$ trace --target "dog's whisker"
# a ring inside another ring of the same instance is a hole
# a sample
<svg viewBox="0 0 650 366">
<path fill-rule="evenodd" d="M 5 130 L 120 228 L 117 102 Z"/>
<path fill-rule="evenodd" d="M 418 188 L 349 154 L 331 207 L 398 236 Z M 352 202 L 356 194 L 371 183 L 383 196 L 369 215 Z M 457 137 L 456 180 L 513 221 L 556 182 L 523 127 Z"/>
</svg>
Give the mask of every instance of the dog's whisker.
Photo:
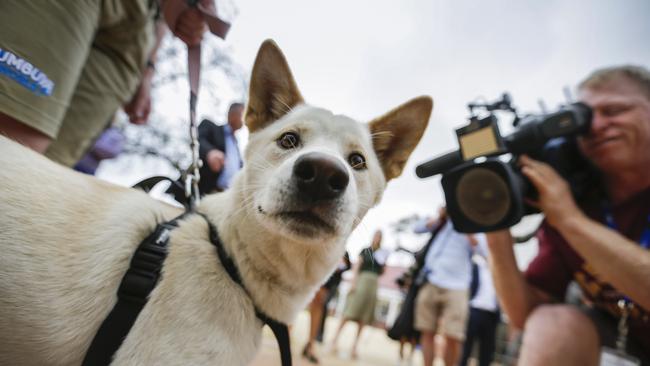
<svg viewBox="0 0 650 366">
<path fill-rule="evenodd" d="M 390 131 L 376 131 L 372 133 L 371 134 L 371 138 L 373 139 L 376 137 L 390 137 L 390 138 L 394 137 L 394 133 Z"/>
<path fill-rule="evenodd" d="M 286 114 L 292 111 L 293 108 L 282 99 L 280 98 L 277 98 L 275 99 L 282 107 L 286 108 L 282 111 L 285 115 Z"/>
<path fill-rule="evenodd" d="M 267 168 L 272 167 L 272 166 L 271 162 L 267 159 L 263 159 L 255 161 L 246 164 L 254 168 L 259 168 L 259 167 L 263 168 Z"/>
</svg>

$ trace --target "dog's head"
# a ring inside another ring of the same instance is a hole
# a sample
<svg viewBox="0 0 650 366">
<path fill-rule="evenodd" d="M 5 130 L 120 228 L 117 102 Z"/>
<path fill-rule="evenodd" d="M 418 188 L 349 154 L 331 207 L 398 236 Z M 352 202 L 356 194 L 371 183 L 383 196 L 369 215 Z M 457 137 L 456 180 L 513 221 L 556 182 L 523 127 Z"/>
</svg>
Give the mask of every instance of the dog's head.
<svg viewBox="0 0 650 366">
<path fill-rule="evenodd" d="M 409 156 L 419 141 L 427 125 L 432 109 L 432 100 L 428 97 L 415 98 L 367 124 L 362 124 L 348 117 L 305 104 L 282 53 L 273 41 L 267 40 L 260 48 L 252 73 L 249 98 L 244 119 L 251 134 L 245 155 L 246 163 L 240 184 L 250 201 L 243 203 L 256 221 L 268 230 L 302 242 L 320 242 L 347 236 L 370 208 L 378 203 L 388 180 L 399 176 Z"/>
</svg>

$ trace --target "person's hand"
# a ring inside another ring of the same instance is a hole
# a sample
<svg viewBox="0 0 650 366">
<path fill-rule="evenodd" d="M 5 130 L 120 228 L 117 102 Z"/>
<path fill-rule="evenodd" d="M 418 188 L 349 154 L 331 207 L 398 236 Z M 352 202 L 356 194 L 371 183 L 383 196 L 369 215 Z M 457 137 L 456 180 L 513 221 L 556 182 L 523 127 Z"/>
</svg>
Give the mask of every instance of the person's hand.
<svg viewBox="0 0 650 366">
<path fill-rule="evenodd" d="M 426 223 L 426 227 L 431 230 L 434 228 L 438 220 L 437 218 L 433 217 L 431 218 L 429 218 Z"/>
<path fill-rule="evenodd" d="M 574 200 L 567 182 L 550 166 L 543 162 L 535 160 L 523 155 L 520 159 L 520 165 L 522 169 L 522 173 L 531 181 L 539 193 L 539 197 L 537 201 L 528 201 L 528 203 L 542 210 L 549 224 L 556 227 L 567 219 L 579 216 L 583 213 L 577 206 Z"/>
<path fill-rule="evenodd" d="M 217 172 L 221 171 L 224 165 L 225 160 L 225 156 L 223 152 L 217 149 L 213 149 L 208 152 L 206 156 L 207 163 L 209 167 L 212 171 Z"/>
<path fill-rule="evenodd" d="M 169 14 L 177 12 L 182 0 L 166 0 L 163 6 L 163 13 L 168 21 L 168 25 L 174 35 L 179 38 L 189 46 L 195 46 L 200 43 L 203 38 L 203 34 L 208 28 L 208 27 L 200 11 L 194 7 L 186 8 L 175 20 L 176 24 L 169 24 L 170 20 L 175 18 Z"/>
<path fill-rule="evenodd" d="M 151 108 L 151 77 L 146 74 L 143 78 L 134 95 L 123 107 L 124 111 L 129 117 L 130 122 L 137 125 L 142 125 L 147 123 Z"/>
</svg>

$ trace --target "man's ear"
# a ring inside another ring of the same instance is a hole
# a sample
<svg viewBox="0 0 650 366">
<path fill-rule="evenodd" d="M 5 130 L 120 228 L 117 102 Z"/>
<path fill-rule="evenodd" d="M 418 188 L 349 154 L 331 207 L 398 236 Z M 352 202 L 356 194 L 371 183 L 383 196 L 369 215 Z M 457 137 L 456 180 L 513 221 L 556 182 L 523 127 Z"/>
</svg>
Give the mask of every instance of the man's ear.
<svg viewBox="0 0 650 366">
<path fill-rule="evenodd" d="M 409 101 L 390 111 L 384 115 L 370 122 L 369 126 L 372 136 L 373 146 L 381 164 L 385 177 L 387 181 L 400 175 L 409 156 L 420 140 L 428 123 L 433 107 L 433 100 L 427 96 L 420 96 Z"/>
<path fill-rule="evenodd" d="M 249 98 L 244 119 L 249 132 L 254 132 L 282 117 L 297 105 L 304 102 L 295 82 L 285 58 L 281 51 L 274 41 L 266 39 L 261 46 L 258 52 L 252 73 L 250 85 Z"/>
</svg>

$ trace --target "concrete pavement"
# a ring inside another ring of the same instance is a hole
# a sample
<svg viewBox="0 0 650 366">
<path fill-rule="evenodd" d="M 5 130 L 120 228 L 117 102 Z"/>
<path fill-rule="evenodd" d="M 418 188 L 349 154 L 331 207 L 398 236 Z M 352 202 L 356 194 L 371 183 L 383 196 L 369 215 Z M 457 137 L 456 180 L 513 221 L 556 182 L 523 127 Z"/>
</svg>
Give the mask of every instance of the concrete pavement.
<svg viewBox="0 0 650 366">
<path fill-rule="evenodd" d="M 318 345 L 317 348 L 320 361 L 320 365 L 330 366 L 345 366 L 349 365 L 362 366 L 394 366 L 399 365 L 398 361 L 399 343 L 388 338 L 385 330 L 372 327 L 365 327 L 362 334 L 358 350 L 359 356 L 357 360 L 351 360 L 350 355 L 350 350 L 357 328 L 355 323 L 346 324 L 339 340 L 339 353 L 331 353 L 331 341 L 339 324 L 339 318 L 328 317 L 326 326 L 325 339 L 324 345 Z M 305 310 L 298 317 L 291 330 L 291 344 L 294 362 L 294 366 L 313 366 L 300 355 L 307 340 L 309 315 Z M 265 327 L 260 351 L 251 366 L 280 366 L 280 359 L 276 341 L 269 328 Z M 421 353 L 416 351 L 413 358 L 412 366 L 422 366 Z"/>
</svg>

